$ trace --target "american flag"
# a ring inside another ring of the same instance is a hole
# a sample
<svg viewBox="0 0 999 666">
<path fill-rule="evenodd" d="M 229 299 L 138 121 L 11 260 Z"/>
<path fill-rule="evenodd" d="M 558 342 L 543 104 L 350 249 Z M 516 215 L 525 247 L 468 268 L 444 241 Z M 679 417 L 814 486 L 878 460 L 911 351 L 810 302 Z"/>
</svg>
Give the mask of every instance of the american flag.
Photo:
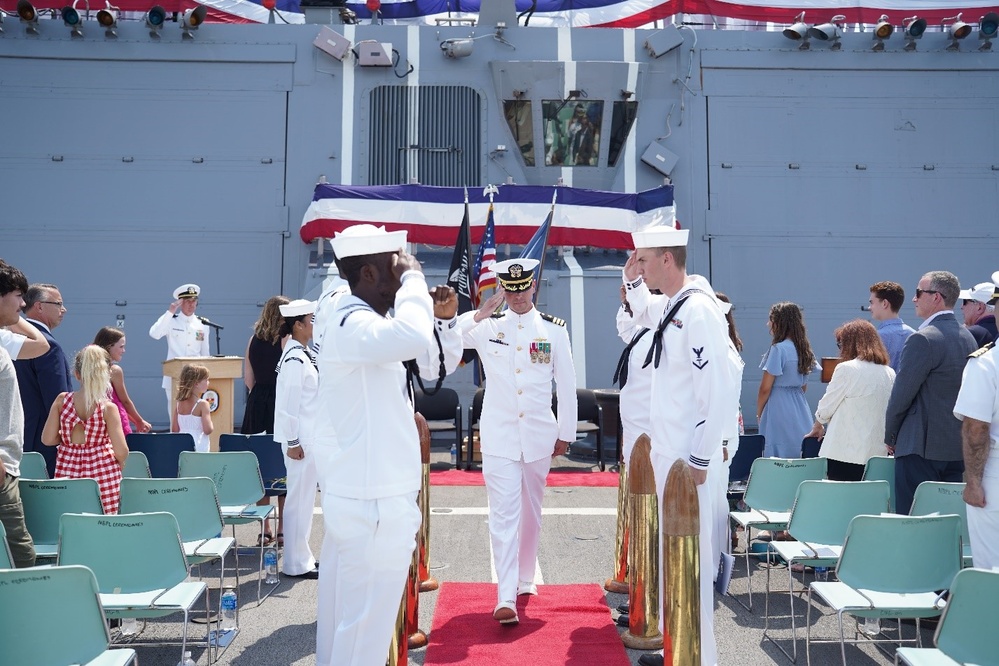
<svg viewBox="0 0 999 666">
<path fill-rule="evenodd" d="M 482 301 L 484 292 L 491 289 L 495 289 L 497 284 L 496 275 L 491 268 L 496 260 L 496 249 L 493 207 L 491 203 L 488 210 L 487 223 L 478 250 L 473 267 L 473 275 L 477 275 L 477 283 L 478 301 Z"/>
</svg>

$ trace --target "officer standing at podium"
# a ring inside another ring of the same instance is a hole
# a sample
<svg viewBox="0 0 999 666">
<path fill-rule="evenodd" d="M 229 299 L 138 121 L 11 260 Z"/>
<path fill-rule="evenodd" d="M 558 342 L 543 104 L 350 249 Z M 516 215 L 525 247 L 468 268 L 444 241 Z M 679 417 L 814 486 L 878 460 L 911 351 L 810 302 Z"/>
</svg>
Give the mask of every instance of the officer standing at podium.
<svg viewBox="0 0 999 666">
<path fill-rule="evenodd" d="M 184 284 L 173 291 L 174 300 L 164 314 L 150 327 L 149 334 L 154 339 L 167 338 L 168 350 L 166 360 L 181 357 L 210 357 L 209 342 L 206 327 L 195 314 L 200 294 L 200 287 L 195 284 Z M 172 409 L 172 379 L 164 375 L 162 385 L 166 394 L 168 419 Z"/>
</svg>

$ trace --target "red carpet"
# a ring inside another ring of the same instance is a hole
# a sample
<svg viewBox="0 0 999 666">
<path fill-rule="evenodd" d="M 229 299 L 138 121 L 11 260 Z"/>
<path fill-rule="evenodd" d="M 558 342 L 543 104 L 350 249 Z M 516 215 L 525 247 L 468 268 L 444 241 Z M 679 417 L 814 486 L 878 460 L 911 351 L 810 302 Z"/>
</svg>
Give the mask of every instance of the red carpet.
<svg viewBox="0 0 999 666">
<path fill-rule="evenodd" d="M 615 472 L 577 471 L 553 471 L 548 474 L 547 481 L 547 487 L 617 487 L 619 475 Z M 484 486 L 484 480 L 481 471 L 466 471 L 451 469 L 447 470 L 430 470 L 430 484 L 438 486 Z"/>
<path fill-rule="evenodd" d="M 441 585 L 424 664 L 428 666 L 484 665 L 493 666 L 631 666 L 607 606 L 603 590 L 599 585 L 540 585 L 538 596 L 520 596 L 517 604 L 520 621 L 519 625 L 501 625 L 492 619 L 492 611 L 496 604 L 496 588 L 495 584 L 446 582 Z"/>
</svg>

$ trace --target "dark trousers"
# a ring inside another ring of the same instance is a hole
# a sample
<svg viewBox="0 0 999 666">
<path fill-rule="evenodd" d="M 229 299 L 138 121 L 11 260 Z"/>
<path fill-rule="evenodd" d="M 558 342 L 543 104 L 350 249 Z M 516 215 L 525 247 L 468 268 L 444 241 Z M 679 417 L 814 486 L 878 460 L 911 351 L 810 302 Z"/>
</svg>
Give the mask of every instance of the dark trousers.
<svg viewBox="0 0 999 666">
<path fill-rule="evenodd" d="M 940 461 L 928 460 L 916 454 L 895 457 L 896 512 L 900 514 L 909 514 L 916 489 L 920 483 L 927 481 L 950 482 L 963 482 L 964 464 L 963 460 L 949 461 Z"/>
<path fill-rule="evenodd" d="M 827 479 L 834 481 L 858 481 L 862 480 L 866 465 L 860 464 L 849 463 L 832 459 L 827 459 Z"/>
<path fill-rule="evenodd" d="M 32 539 L 26 528 L 22 504 L 19 492 L 18 478 L 6 473 L 0 484 L 0 520 L 3 524 L 6 534 L 7 543 L 16 567 L 21 568 L 35 566 L 35 553 Z"/>
</svg>

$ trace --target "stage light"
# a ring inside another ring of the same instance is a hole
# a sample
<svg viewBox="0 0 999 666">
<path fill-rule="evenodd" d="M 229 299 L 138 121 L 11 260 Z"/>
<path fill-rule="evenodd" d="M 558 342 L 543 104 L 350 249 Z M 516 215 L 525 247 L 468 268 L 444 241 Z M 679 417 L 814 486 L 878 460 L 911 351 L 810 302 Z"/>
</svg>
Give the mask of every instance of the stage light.
<svg viewBox="0 0 999 666">
<path fill-rule="evenodd" d="M 76 38 L 81 38 L 84 36 L 82 30 L 82 20 L 80 15 L 75 6 L 78 0 L 74 0 L 73 5 L 67 5 L 62 8 L 60 13 L 65 25 L 71 28 L 71 37 Z"/>
<path fill-rule="evenodd" d="M 160 31 L 166 18 L 166 11 L 162 6 L 156 5 L 149 10 L 145 16 L 146 25 L 149 29 L 150 38 L 158 39 L 160 36 L 159 31 Z"/>
<path fill-rule="evenodd" d="M 980 18 L 979 29 L 979 39 L 983 41 L 979 49 L 983 51 L 990 50 L 992 45 L 991 40 L 996 37 L 999 30 L 999 15 L 995 12 L 990 12 Z"/>
<path fill-rule="evenodd" d="M 106 5 L 104 9 L 97 12 L 97 20 L 99 25 L 105 28 L 105 34 L 106 38 L 117 38 L 117 21 L 120 15 L 120 10 L 106 1 Z"/>
<path fill-rule="evenodd" d="M 827 23 L 815 26 L 809 29 L 807 33 L 809 37 L 823 41 L 831 41 L 831 50 L 839 50 L 841 47 L 840 41 L 841 27 L 841 22 L 847 18 L 843 15 L 835 15 Z"/>
<path fill-rule="evenodd" d="M 192 31 L 197 29 L 204 22 L 207 12 L 207 8 L 199 4 L 196 8 L 185 11 L 182 16 L 182 38 L 190 40 L 194 38 Z"/>
<path fill-rule="evenodd" d="M 927 20 L 914 16 L 902 20 L 902 24 L 906 43 L 904 47 L 904 51 L 914 51 L 916 48 L 915 40 L 921 38 L 927 27 Z"/>
<path fill-rule="evenodd" d="M 883 51 L 885 47 L 884 41 L 891 37 L 894 31 L 894 27 L 890 22 L 887 15 L 882 15 L 875 26 L 873 36 L 875 43 L 871 49 L 875 51 Z"/>
<path fill-rule="evenodd" d="M 29 0 L 19 0 L 17 4 L 17 13 L 22 23 L 26 23 L 26 34 L 38 35 L 38 12 Z"/>
<path fill-rule="evenodd" d="M 957 51 L 960 49 L 959 40 L 966 38 L 972 31 L 971 26 L 962 20 L 962 15 L 960 12 L 957 16 L 943 19 L 941 21 L 941 28 L 944 28 L 947 22 L 953 22 L 947 31 L 952 43 L 946 47 L 946 50 Z"/>
<path fill-rule="evenodd" d="M 808 34 L 809 26 L 804 22 L 805 12 L 801 12 L 795 18 L 793 24 L 783 30 L 783 35 L 789 39 L 796 41 L 801 41 L 801 45 L 799 46 L 799 50 L 809 50 Z"/>
</svg>

